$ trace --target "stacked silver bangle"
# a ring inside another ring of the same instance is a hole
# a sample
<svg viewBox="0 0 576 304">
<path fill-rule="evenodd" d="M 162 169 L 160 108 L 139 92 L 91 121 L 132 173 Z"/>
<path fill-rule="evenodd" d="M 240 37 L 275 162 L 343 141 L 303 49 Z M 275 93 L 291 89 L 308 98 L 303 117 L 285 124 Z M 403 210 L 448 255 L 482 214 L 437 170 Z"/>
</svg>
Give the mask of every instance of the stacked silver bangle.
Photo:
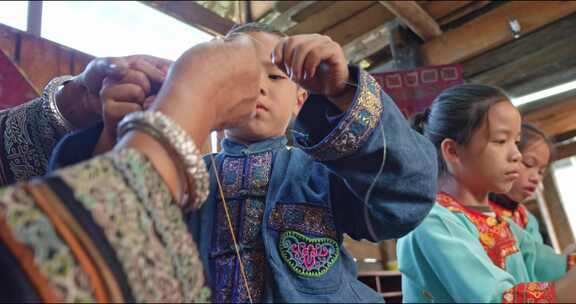
<svg viewBox="0 0 576 304">
<path fill-rule="evenodd" d="M 61 76 L 53 79 L 47 84 L 44 90 L 42 97 L 42 106 L 45 112 L 53 123 L 55 127 L 59 129 L 60 132 L 64 133 L 68 133 L 76 129 L 62 114 L 59 109 L 56 100 L 56 95 L 61 86 L 62 86 L 67 82 L 73 79 L 73 76 Z"/>
<path fill-rule="evenodd" d="M 184 172 L 180 172 L 181 178 L 184 176 L 184 185 L 187 190 L 185 190 L 180 203 L 180 207 L 186 209 L 190 208 L 195 209 L 200 208 L 203 203 L 207 198 L 209 193 L 209 176 L 204 162 L 200 153 L 191 137 L 175 122 L 161 112 L 143 111 L 128 114 L 118 125 L 118 138 L 120 138 L 129 131 L 134 130 L 142 131 L 155 138 L 162 144 L 167 151 L 176 156 L 174 160 L 184 167 Z M 190 189 L 195 189 L 195 197 L 193 201 L 189 198 Z"/>
</svg>

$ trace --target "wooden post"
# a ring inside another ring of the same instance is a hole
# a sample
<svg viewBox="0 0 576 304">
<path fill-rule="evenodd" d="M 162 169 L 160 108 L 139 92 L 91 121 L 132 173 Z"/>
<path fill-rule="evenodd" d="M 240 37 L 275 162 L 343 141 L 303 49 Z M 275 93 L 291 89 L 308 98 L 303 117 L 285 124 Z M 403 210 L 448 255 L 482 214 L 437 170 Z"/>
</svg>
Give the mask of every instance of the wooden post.
<svg viewBox="0 0 576 304">
<path fill-rule="evenodd" d="M 559 194 L 554 177 L 553 172 L 550 170 L 543 180 L 543 190 L 542 197 L 539 197 L 539 203 L 542 208 L 544 217 L 550 236 L 553 245 L 557 252 L 560 252 L 567 246 L 575 242 L 574 237 L 569 224 L 568 219 Z"/>
<path fill-rule="evenodd" d="M 396 21 L 393 21 L 396 23 L 391 26 L 391 33 L 390 38 L 392 55 L 395 67 L 397 70 L 412 69 L 422 65 L 423 62 L 420 51 L 420 43 L 418 37 L 411 31 Z"/>
<path fill-rule="evenodd" d="M 41 34 L 42 14 L 42 10 L 43 2 L 41 1 L 28 1 L 28 5 L 27 28 L 27 32 L 40 38 Z"/>
</svg>

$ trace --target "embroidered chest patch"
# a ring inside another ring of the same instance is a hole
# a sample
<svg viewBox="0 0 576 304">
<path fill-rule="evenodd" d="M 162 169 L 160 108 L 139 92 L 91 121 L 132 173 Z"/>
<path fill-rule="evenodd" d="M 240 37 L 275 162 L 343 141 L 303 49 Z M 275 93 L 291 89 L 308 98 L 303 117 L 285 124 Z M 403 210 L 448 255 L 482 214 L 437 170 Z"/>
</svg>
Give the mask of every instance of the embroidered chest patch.
<svg viewBox="0 0 576 304">
<path fill-rule="evenodd" d="M 309 277 L 318 277 L 324 275 L 330 270 L 337 260 L 339 256 L 339 248 L 338 244 L 335 240 L 326 237 L 314 238 L 309 237 L 294 231 L 289 230 L 282 233 L 279 242 L 279 250 L 283 259 L 292 271 L 302 276 Z"/>
</svg>

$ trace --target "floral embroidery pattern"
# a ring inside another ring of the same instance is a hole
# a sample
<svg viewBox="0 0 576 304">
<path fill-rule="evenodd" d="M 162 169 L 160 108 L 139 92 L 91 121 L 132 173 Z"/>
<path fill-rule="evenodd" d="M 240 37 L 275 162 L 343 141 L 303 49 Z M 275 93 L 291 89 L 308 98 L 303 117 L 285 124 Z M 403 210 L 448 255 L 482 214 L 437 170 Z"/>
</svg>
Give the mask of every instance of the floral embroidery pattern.
<svg viewBox="0 0 576 304">
<path fill-rule="evenodd" d="M 125 181 L 130 177 L 113 166 L 113 161 L 122 162 L 132 157 L 137 158 L 140 154 L 134 150 L 125 150 L 118 154 L 104 156 L 76 165 L 73 170 L 67 169 L 62 170 L 58 174 L 74 191 L 75 198 L 91 213 L 96 223 L 101 226 L 108 240 L 113 247 L 127 277 L 128 282 L 136 301 L 171 302 L 183 301 L 182 294 L 182 287 L 174 270 L 171 255 L 159 236 L 160 232 L 156 230 L 154 221 L 140 201 L 136 193 Z M 90 179 L 90 183 L 85 182 Z"/>
<path fill-rule="evenodd" d="M 261 302 L 264 292 L 264 277 L 267 267 L 261 230 L 265 204 L 265 196 L 267 192 L 270 177 L 273 155 L 272 150 L 240 157 L 232 156 L 225 157 L 222 162 L 222 168 L 220 173 L 225 197 L 233 228 L 241 249 L 240 253 L 253 302 Z M 214 289 L 214 301 L 219 303 L 224 302 L 249 302 L 249 297 L 239 270 L 239 266 L 223 206 L 223 201 L 219 200 L 216 207 L 215 235 L 210 258 L 210 262 L 214 270 L 215 277 L 212 285 Z"/>
<path fill-rule="evenodd" d="M 503 295 L 502 302 L 505 303 L 556 303 L 556 295 L 553 283 L 545 282 L 529 282 L 519 284 L 510 289 L 506 290 Z"/>
<path fill-rule="evenodd" d="M 42 108 L 42 99 L 38 98 L 33 101 L 10 109 L 1 113 L 0 115 L 6 115 L 4 135 L 4 147 L 8 164 L 13 176 L 16 181 L 23 181 L 35 176 L 40 176 L 44 174 L 48 163 L 48 158 L 53 148 L 60 136 L 50 123 L 50 119 L 46 115 Z"/>
<path fill-rule="evenodd" d="M 269 151 L 264 153 L 253 154 L 243 157 L 227 157 L 224 159 L 221 172 L 225 198 L 237 198 L 249 195 L 254 196 L 265 196 L 269 180 L 273 153 Z"/>
<path fill-rule="evenodd" d="M 321 161 L 338 159 L 354 153 L 366 142 L 378 124 L 382 115 L 383 107 L 381 100 L 380 86 L 377 83 L 368 73 L 360 70 L 359 77 L 359 92 L 353 104 L 339 123 L 329 135 L 318 144 L 312 147 L 300 146 L 303 150 L 311 155 L 316 159 Z M 298 144 L 304 141 L 305 135 L 299 134 L 295 134 Z"/>
<path fill-rule="evenodd" d="M 301 276 L 310 277 L 318 277 L 327 273 L 335 263 L 339 256 L 339 247 L 337 242 L 330 238 L 311 238 L 297 232 L 289 230 L 285 232 L 280 236 L 279 243 L 279 250 L 282 257 L 290 269 Z"/>
<path fill-rule="evenodd" d="M 196 246 L 192 239 L 191 234 L 187 233 L 187 228 L 183 220 L 182 214 L 177 205 L 172 202 L 171 195 L 160 177 L 154 170 L 151 165 L 142 155 L 133 153 L 128 150 L 117 155 L 113 161 L 115 166 L 126 174 L 126 178 L 132 189 L 135 189 L 140 201 L 147 210 L 154 222 L 156 228 L 171 257 L 174 269 L 182 286 L 184 302 L 205 302 L 208 298 L 203 298 L 204 278 L 201 270 L 202 266 Z"/>
<path fill-rule="evenodd" d="M 495 213 L 503 218 L 510 219 L 523 228 L 526 228 L 528 221 L 528 215 L 525 206 L 519 204 L 516 209 L 512 210 L 506 208 L 501 206 L 495 202 L 489 201 L 490 206 Z"/>
<path fill-rule="evenodd" d="M 501 219 L 485 215 L 477 211 L 467 208 L 459 203 L 452 197 L 444 192 L 437 195 L 437 201 L 449 210 L 455 212 L 463 212 L 469 220 L 475 225 L 479 233 L 479 240 L 487 254 L 495 265 L 503 269 L 506 269 L 506 257 L 520 251 L 516 245 L 516 240 L 507 222 Z"/>
<path fill-rule="evenodd" d="M 335 239 L 337 235 L 336 228 L 332 215 L 329 209 L 320 207 L 316 207 L 308 204 L 287 204 L 279 203 L 274 206 L 269 219 L 269 224 L 271 228 L 278 231 L 293 230 L 299 231 L 303 233 L 319 236 L 328 236 Z"/>
<path fill-rule="evenodd" d="M 65 302 L 94 302 L 95 300 L 86 274 L 82 269 L 71 251 L 57 233 L 52 223 L 46 215 L 38 208 L 29 194 L 18 188 L 8 188 L 0 193 L 0 217 L 10 229 L 15 239 L 30 248 L 34 256 L 34 262 L 42 275 L 52 283 L 54 288 Z"/>
</svg>

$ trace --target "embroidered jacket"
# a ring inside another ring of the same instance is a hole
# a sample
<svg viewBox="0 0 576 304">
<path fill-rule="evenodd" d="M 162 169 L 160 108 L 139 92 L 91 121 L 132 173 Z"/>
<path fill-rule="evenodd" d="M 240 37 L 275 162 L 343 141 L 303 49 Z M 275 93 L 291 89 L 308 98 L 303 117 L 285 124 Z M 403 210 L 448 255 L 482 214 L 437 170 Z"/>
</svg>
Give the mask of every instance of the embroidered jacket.
<svg viewBox="0 0 576 304">
<path fill-rule="evenodd" d="M 0 112 L 0 130 L 2 130 L 0 137 L 0 186 L 12 184 L 17 181 L 25 181 L 33 177 L 45 175 L 49 158 L 53 148 L 60 138 L 64 135 L 46 114 L 42 106 L 43 102 L 43 96 L 21 105 L 1 111 Z"/>
<path fill-rule="evenodd" d="M 495 213 L 504 218 L 509 219 L 528 232 L 534 239 L 540 243 L 543 243 L 543 239 L 540 233 L 538 221 L 534 215 L 529 212 L 523 204 L 515 202 L 504 196 L 500 195 L 491 195 L 489 203 L 491 208 Z"/>
<path fill-rule="evenodd" d="M 557 254 L 549 247 L 537 242 L 518 225 L 500 217 L 488 216 L 464 206 L 447 194 L 439 193 L 437 199 L 437 203 L 423 223 L 412 232 L 398 241 L 398 256 L 399 268 L 403 275 L 402 280 L 403 300 L 407 302 L 467 302 L 490 303 L 498 302 L 509 303 L 546 303 L 555 302 L 555 291 L 552 282 L 561 278 L 571 266 L 572 258 Z"/>
<path fill-rule="evenodd" d="M 321 96 L 312 96 L 305 103 L 295 123 L 295 141 L 299 148 L 286 147 L 286 137 L 275 138 L 247 146 L 224 140 L 223 151 L 215 156 L 216 167 L 206 158 L 212 177 L 211 195 L 201 210 L 190 215 L 188 222 L 206 269 L 208 282 L 212 288 L 214 302 L 247 302 L 250 296 L 254 302 L 382 302 L 383 297 L 357 280 L 355 263 L 350 255 L 342 246 L 343 232 L 356 239 L 380 240 L 399 237 L 414 229 L 428 213 L 435 197 L 436 173 L 436 158 L 434 149 L 429 141 L 412 130 L 392 101 L 366 72 L 352 69 L 359 85 L 352 105 L 346 113 L 341 113 L 329 102 Z M 226 215 L 227 209 L 240 247 L 242 265 L 237 261 Z M 221 180 L 227 208 L 225 209 L 216 184 L 216 172 Z M 365 204 L 364 197 L 371 190 Z M 381 175 L 377 175 L 382 163 Z"/>
<path fill-rule="evenodd" d="M 382 297 L 356 279 L 356 267 L 352 258 L 342 246 L 342 234 L 346 233 L 357 239 L 363 238 L 375 241 L 402 236 L 416 227 L 426 215 L 433 204 L 436 188 L 436 156 L 432 143 L 411 129 L 393 102 L 367 73 L 351 68 L 359 86 L 352 107 L 343 114 L 322 96 L 310 96 L 295 122 L 295 140 L 299 148 L 287 148 L 285 136 L 245 146 L 224 140 L 222 152 L 215 156 L 217 170 L 211 166 L 210 157 L 205 158 L 211 173 L 211 195 L 200 211 L 189 215 L 187 222 L 197 244 L 213 294 L 213 301 L 248 302 L 249 298 L 228 228 L 231 223 L 241 250 L 242 262 L 252 300 L 256 302 L 382 302 Z M 101 125 L 66 136 L 57 146 L 50 162 L 52 168 L 70 165 L 90 157 L 99 136 Z M 216 183 L 215 172 L 219 173 L 228 210 L 222 203 Z M 371 193 L 364 205 L 364 199 L 374 181 Z M 384 165 L 379 178 L 375 179 L 383 161 Z M 228 211 L 233 222 L 228 223 L 225 215 Z"/>
<path fill-rule="evenodd" d="M 134 150 L 127 149 L 98 157 L 57 172 L 50 176 L 0 189 L 0 294 L 3 301 L 20 302 L 178 302 L 205 301 L 209 295 L 203 284 L 202 266 L 194 243 L 188 231 L 180 209 L 174 204 L 170 193 L 157 172 L 143 155 Z"/>
</svg>

